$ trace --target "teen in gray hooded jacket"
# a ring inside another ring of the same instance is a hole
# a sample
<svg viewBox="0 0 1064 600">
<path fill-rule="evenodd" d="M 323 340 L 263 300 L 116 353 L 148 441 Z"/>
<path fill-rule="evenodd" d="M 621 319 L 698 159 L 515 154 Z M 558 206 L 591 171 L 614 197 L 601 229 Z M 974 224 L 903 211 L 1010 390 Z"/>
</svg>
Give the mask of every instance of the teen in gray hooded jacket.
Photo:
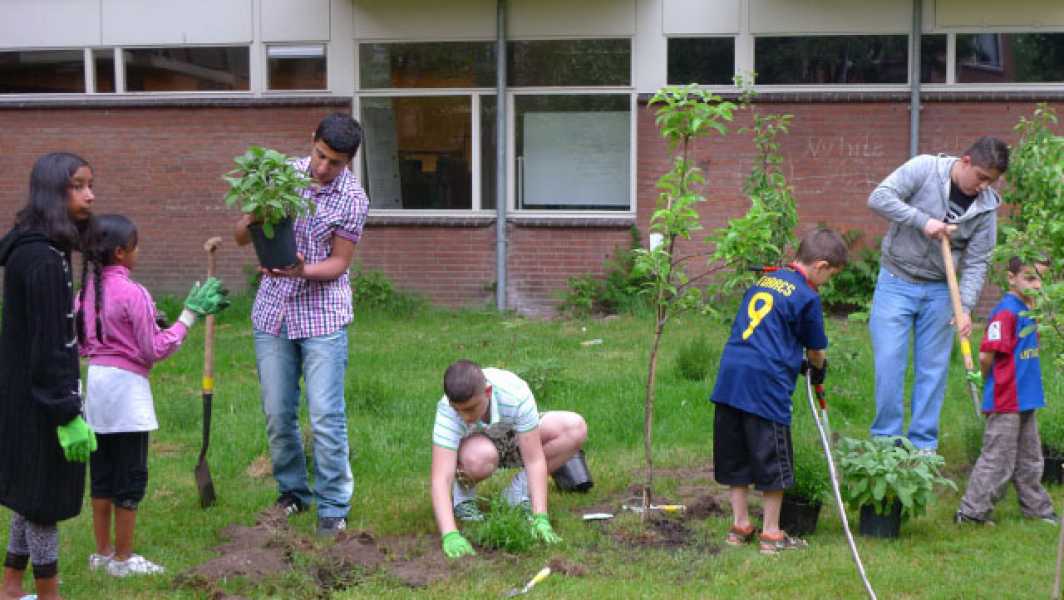
<svg viewBox="0 0 1064 600">
<path fill-rule="evenodd" d="M 953 318 L 941 249 L 941 237 L 948 236 L 952 246 L 964 313 L 955 325 L 964 336 L 971 332 L 970 313 L 979 298 L 996 238 L 996 210 L 1002 201 L 990 186 L 1008 169 L 1008 148 L 1001 140 L 983 136 L 960 157 L 922 155 L 909 160 L 880 183 L 869 197 L 868 206 L 891 223 L 882 243 L 881 268 L 876 286 L 869 324 L 874 352 L 876 416 L 870 430 L 873 436 L 902 435 L 905 373 L 907 368 L 910 331 L 913 336 L 914 381 L 908 437 L 919 449 L 932 451 L 937 448 L 939 420 L 953 338 L 950 322 Z"/>
</svg>

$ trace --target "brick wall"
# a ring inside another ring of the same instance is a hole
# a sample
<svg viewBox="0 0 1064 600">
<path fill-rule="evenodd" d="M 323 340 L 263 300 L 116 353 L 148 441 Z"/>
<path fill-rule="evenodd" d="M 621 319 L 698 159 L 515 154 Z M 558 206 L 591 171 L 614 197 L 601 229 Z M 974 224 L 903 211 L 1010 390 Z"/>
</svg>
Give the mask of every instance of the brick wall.
<svg viewBox="0 0 1064 600">
<path fill-rule="evenodd" d="M 6 230 L 25 197 L 29 171 L 35 159 L 46 151 L 67 150 L 83 155 L 96 169 L 97 212 L 124 212 L 137 222 L 143 240 L 136 276 L 156 293 L 182 294 L 206 270 L 202 244 L 210 236 L 221 235 L 226 241 L 219 253 L 220 274 L 237 290 L 244 285 L 243 267 L 255 263 L 251 248 L 235 248 L 229 237 L 235 215 L 221 204 L 226 187 L 220 176 L 249 144 L 257 143 L 299 155 L 307 151 L 313 129 L 323 115 L 338 109 L 335 99 L 330 104 L 149 106 L 122 107 L 12 108 L 0 110 L 0 228 Z M 866 232 L 869 242 L 885 231 L 885 223 L 866 208 L 866 199 L 873 186 L 908 157 L 908 105 L 892 98 L 884 101 L 834 102 L 789 101 L 760 104 L 761 110 L 794 114 L 791 133 L 781 139 L 787 176 L 795 190 L 802 229 L 822 221 L 841 230 L 855 228 Z M 387 219 L 372 220 L 355 256 L 367 268 L 383 270 L 401 288 L 418 291 L 438 303 L 451 306 L 494 305 L 495 230 L 490 218 L 454 226 L 440 219 L 410 225 Z M 510 307 L 529 313 L 549 312 L 570 275 L 601 271 L 604 260 L 629 239 L 623 219 L 600 227 L 587 220 L 562 223 L 543 220 L 508 224 Z M 922 113 L 921 152 L 961 152 L 977 135 L 990 134 L 1014 142 L 1013 125 L 1033 108 L 1034 101 L 926 102 Z M 749 135 L 734 134 L 699 144 L 694 155 L 707 172 L 709 201 L 701 207 L 706 233 L 747 210 L 740 186 L 751 165 L 753 151 Z M 667 153 L 654 128 L 653 114 L 641 104 L 638 116 L 638 225 L 645 231 L 656 197 L 655 181 L 668 165 Z M 749 114 L 740 114 L 735 126 L 749 125 Z"/>
</svg>

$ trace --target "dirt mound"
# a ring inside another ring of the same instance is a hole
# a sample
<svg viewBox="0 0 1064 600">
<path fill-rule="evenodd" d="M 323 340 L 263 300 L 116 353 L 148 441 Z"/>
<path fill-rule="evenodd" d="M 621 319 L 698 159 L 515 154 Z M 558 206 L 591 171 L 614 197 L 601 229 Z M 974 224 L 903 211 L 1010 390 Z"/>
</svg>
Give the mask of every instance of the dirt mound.
<svg viewBox="0 0 1064 600">
<path fill-rule="evenodd" d="M 570 562 L 561 557 L 554 557 L 548 565 L 552 572 L 568 576 L 577 577 L 584 577 L 587 573 L 587 569 L 582 565 Z"/>
</svg>

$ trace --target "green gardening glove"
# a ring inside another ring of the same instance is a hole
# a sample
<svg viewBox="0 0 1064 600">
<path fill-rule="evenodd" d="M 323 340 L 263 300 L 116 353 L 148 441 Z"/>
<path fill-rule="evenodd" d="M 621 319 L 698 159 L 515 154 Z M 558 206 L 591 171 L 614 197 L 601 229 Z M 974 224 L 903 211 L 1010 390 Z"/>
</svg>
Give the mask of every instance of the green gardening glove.
<svg viewBox="0 0 1064 600">
<path fill-rule="evenodd" d="M 547 544 L 556 544 L 561 542 L 562 540 L 554 531 L 550 523 L 549 518 L 547 513 L 536 513 L 532 519 L 532 528 L 535 536 Z"/>
<path fill-rule="evenodd" d="M 221 283 L 217 278 L 209 277 L 202 285 L 198 282 L 194 285 L 185 301 L 184 308 L 200 316 L 217 314 L 222 310 L 229 306 L 228 296 L 228 290 L 222 288 Z"/>
<path fill-rule="evenodd" d="M 477 554 L 470 543 L 456 530 L 445 534 L 442 538 L 442 548 L 446 557 L 450 559 L 454 559 L 469 555 L 471 556 Z"/>
<path fill-rule="evenodd" d="M 97 440 L 94 432 L 81 416 L 77 416 L 68 423 L 57 428 L 58 439 L 67 461 L 72 462 L 87 462 L 90 454 L 97 449 Z"/>
<path fill-rule="evenodd" d="M 966 371 L 965 376 L 967 382 L 977 387 L 977 389 L 982 390 L 984 383 L 982 375 L 980 371 L 976 370 Z"/>
</svg>

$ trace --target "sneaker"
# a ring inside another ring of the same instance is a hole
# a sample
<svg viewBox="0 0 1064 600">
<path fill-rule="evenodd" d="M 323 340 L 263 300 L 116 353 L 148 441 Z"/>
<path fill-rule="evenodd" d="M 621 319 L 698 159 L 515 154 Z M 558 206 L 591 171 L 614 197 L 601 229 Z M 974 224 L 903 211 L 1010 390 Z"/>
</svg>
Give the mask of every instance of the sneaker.
<svg viewBox="0 0 1064 600">
<path fill-rule="evenodd" d="M 979 519 L 968 515 L 960 511 L 956 511 L 954 518 L 954 522 L 959 525 L 969 524 L 983 526 L 994 526 L 995 524 L 991 519 Z"/>
<path fill-rule="evenodd" d="M 274 505 L 277 508 L 287 517 L 306 511 L 306 508 L 296 495 L 290 493 L 285 493 L 280 495 Z"/>
<path fill-rule="evenodd" d="M 147 575 L 163 573 L 166 570 L 162 566 L 154 563 L 137 554 L 132 554 L 130 558 L 124 561 L 119 561 L 112 558 L 107 564 L 106 568 L 109 575 L 116 577 L 126 577 L 132 575 Z"/>
<path fill-rule="evenodd" d="M 454 505 L 454 515 L 456 519 L 465 522 L 479 522 L 484 520 L 484 516 L 477 504 L 476 500 L 465 500 Z"/>
<path fill-rule="evenodd" d="M 346 517 L 320 517 L 318 523 L 316 532 L 319 537 L 336 537 L 340 532 L 346 530 Z"/>
<path fill-rule="evenodd" d="M 1051 514 L 1040 517 L 1039 518 L 1041 521 L 1055 526 L 1060 524 L 1060 520 L 1056 513 L 1049 513 Z"/>
<path fill-rule="evenodd" d="M 88 559 L 88 564 L 90 571 L 97 571 L 102 568 L 106 567 L 113 557 L 113 553 L 107 555 L 103 555 L 96 553 L 91 553 Z"/>
<path fill-rule="evenodd" d="M 760 553 L 764 555 L 774 555 L 787 550 L 795 550 L 804 548 L 808 546 L 807 542 L 799 538 L 788 536 L 784 530 L 779 533 L 773 535 L 762 533 L 760 536 Z"/>
</svg>

